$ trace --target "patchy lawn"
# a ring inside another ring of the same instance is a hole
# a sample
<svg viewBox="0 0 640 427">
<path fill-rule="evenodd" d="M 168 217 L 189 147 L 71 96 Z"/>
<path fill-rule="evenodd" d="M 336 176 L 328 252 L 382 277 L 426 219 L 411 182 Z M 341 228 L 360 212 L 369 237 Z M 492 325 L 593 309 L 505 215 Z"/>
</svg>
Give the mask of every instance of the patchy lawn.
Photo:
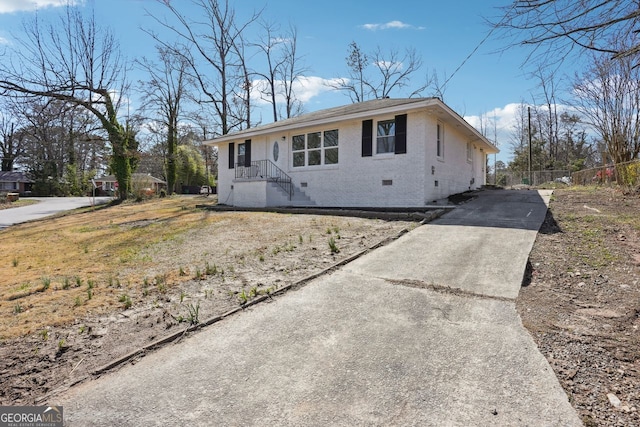
<svg viewBox="0 0 640 427">
<path fill-rule="evenodd" d="M 267 294 L 327 268 L 404 230 L 414 228 L 417 223 L 342 217 L 245 212 L 215 212 L 197 209 L 196 204 L 212 203 L 211 197 L 171 197 L 142 203 L 84 209 L 71 214 L 12 227 L 0 233 L 4 255 L 0 264 L 0 316 L 0 404 L 31 404 L 55 389 L 68 386 L 87 377 L 93 370 L 151 342 L 210 317 L 222 314 L 262 294 Z"/>
</svg>

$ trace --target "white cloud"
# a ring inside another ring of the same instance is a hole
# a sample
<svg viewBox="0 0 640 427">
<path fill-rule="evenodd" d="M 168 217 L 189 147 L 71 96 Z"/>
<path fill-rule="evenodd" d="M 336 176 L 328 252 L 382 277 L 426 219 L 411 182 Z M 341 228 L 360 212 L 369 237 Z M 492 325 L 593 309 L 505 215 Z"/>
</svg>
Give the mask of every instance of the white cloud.
<svg viewBox="0 0 640 427">
<path fill-rule="evenodd" d="M 0 37 L 0 45 L 9 45 L 10 43 L 11 42 L 7 39 L 1 36 Z"/>
<path fill-rule="evenodd" d="M 0 14 L 5 13 L 10 13 L 22 11 L 31 11 L 51 7 L 58 7 L 65 6 L 68 4 L 74 4 L 83 3 L 85 0 L 0 0 Z"/>
<path fill-rule="evenodd" d="M 504 136 L 512 134 L 518 123 L 518 119 L 520 114 L 521 103 L 511 103 L 501 107 L 497 107 L 490 111 L 477 115 L 465 116 L 464 119 L 478 130 L 487 129 L 485 132 L 491 140 L 493 140 L 494 130 L 498 132 L 498 141 L 504 148 L 506 141 Z"/>
<path fill-rule="evenodd" d="M 340 79 L 327 79 L 315 76 L 302 76 L 297 79 L 294 84 L 293 89 L 296 99 L 303 103 L 307 103 L 313 98 L 327 92 L 334 90 L 331 86 L 335 86 Z M 264 100 L 264 95 L 261 95 L 261 90 L 266 88 L 267 83 L 266 80 L 260 79 L 262 80 L 253 80 L 253 85 L 252 98 L 259 104 L 265 104 L 269 101 Z M 282 82 L 278 82 L 277 85 L 276 92 L 281 92 Z M 283 102 L 284 100 L 282 96 L 278 94 L 277 99 L 278 102 Z"/>
<path fill-rule="evenodd" d="M 527 111 L 526 109 L 529 105 L 520 103 L 511 103 L 501 107 L 497 107 L 480 115 L 472 115 L 464 116 L 464 119 L 478 130 L 485 134 L 488 139 L 493 142 L 497 141 L 498 148 L 502 151 L 497 157 L 506 162 L 510 161 L 513 155 L 512 150 L 512 143 L 516 141 L 517 128 L 526 128 L 527 124 L 520 121 L 527 120 Z M 553 106 L 559 115 L 565 112 L 571 114 L 577 114 L 576 110 L 570 106 L 562 104 L 557 104 Z M 548 106 L 544 105 L 531 105 L 532 113 L 532 120 L 536 120 L 533 113 L 535 108 L 540 112 L 548 111 Z"/>
<path fill-rule="evenodd" d="M 426 27 L 418 27 L 402 22 L 403 21 L 393 20 L 395 21 L 390 21 L 386 23 L 365 24 L 361 26 L 363 28 L 367 30 L 374 31 L 380 30 L 395 29 L 411 29 L 424 30 Z"/>
</svg>

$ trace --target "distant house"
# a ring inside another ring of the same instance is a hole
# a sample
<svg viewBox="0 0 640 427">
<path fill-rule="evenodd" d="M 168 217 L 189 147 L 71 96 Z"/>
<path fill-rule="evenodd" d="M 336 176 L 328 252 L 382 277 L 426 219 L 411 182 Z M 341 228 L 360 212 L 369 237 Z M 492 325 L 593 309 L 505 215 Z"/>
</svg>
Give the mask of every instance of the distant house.
<svg viewBox="0 0 640 427">
<path fill-rule="evenodd" d="M 222 136 L 205 143 L 218 147 L 218 199 L 221 204 L 244 207 L 293 206 L 349 207 L 420 207 L 454 194 L 477 188 L 485 184 L 487 155 L 499 152 L 494 145 L 460 116 L 437 98 L 413 98 L 409 99 L 379 99 L 320 111 Z"/>
<path fill-rule="evenodd" d="M 131 179 L 132 185 L 134 189 L 138 189 L 146 193 L 153 194 L 158 194 L 162 188 L 166 189 L 167 183 L 164 181 L 149 174 L 141 173 L 133 173 Z M 118 189 L 117 179 L 116 179 L 115 175 L 109 175 L 94 179 L 94 182 L 99 194 L 113 195 Z"/>
<path fill-rule="evenodd" d="M 21 195 L 30 194 L 33 181 L 28 178 L 23 172 L 11 171 L 0 171 L 0 193 L 6 193 L 13 192 L 20 193 Z"/>
</svg>

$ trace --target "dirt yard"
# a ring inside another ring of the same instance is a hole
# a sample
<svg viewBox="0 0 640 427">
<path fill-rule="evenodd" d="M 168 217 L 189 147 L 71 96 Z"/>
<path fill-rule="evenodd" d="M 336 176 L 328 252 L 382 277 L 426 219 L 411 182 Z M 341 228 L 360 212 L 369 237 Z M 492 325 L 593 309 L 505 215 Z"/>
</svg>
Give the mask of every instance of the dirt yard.
<svg viewBox="0 0 640 427">
<path fill-rule="evenodd" d="M 105 209 L 106 217 L 96 220 L 98 213 L 91 212 L 40 222 L 43 227 L 57 231 L 45 239 L 52 248 L 45 257 L 46 270 L 34 261 L 27 263 L 25 255 L 3 260 L 10 265 L 0 267 L 0 282 L 8 274 L 32 280 L 28 287 L 19 278 L 0 285 L 0 311 L 4 321 L 0 327 L 0 405 L 42 402 L 48 394 L 90 377 L 96 369 L 136 349 L 219 314 L 320 271 L 406 229 L 417 227 L 417 223 L 321 216 L 256 213 L 218 213 L 198 211 L 192 204 L 122 206 Z M 546 221 L 540 231 L 530 257 L 530 265 L 516 305 L 523 321 L 552 367 L 586 426 L 640 426 L 640 197 L 605 188 L 556 189 Z M 2 232 L 3 246 L 47 234 L 33 225 Z M 43 290 L 41 275 L 51 273 L 52 283 Z M 40 297 L 51 304 L 48 312 L 39 309 Z M 80 285 L 67 282 L 66 277 L 80 277 Z M 67 258 L 77 264 L 76 268 L 64 264 Z M 93 287 L 88 286 L 88 277 L 96 278 Z M 93 262 L 85 264 L 84 257 L 90 257 Z M 54 256 L 66 250 L 66 257 Z M 335 245 L 333 252 L 329 243 L 332 238 Z"/>
<path fill-rule="evenodd" d="M 44 404 L 49 394 L 95 375 L 95 370 L 149 344 L 225 313 L 319 272 L 418 225 L 411 222 L 328 216 L 238 212 L 213 212 L 196 209 L 196 203 L 212 203 L 208 198 L 176 198 L 85 211 L 11 228 L 0 232 L 4 254 L 0 272 L 0 399 L 0 405 Z"/>
<path fill-rule="evenodd" d="M 555 190 L 546 220 L 539 233 L 530 257 L 531 268 L 517 302 L 517 307 L 523 321 L 556 373 L 570 400 L 586 426 L 640 426 L 640 197 L 605 188 Z"/>
</svg>

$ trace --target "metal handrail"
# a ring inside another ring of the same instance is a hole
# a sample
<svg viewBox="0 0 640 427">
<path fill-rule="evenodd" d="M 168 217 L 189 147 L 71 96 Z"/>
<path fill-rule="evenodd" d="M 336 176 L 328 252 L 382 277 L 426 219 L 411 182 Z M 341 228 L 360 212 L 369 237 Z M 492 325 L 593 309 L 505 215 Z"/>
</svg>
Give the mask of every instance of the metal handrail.
<svg viewBox="0 0 640 427">
<path fill-rule="evenodd" d="M 269 160 L 261 160 L 257 161 L 251 161 L 250 167 L 243 164 L 235 163 L 235 179 L 263 179 L 272 182 L 274 182 L 286 192 L 291 200 L 294 192 L 294 188 L 291 177 L 276 165 Z"/>
</svg>

